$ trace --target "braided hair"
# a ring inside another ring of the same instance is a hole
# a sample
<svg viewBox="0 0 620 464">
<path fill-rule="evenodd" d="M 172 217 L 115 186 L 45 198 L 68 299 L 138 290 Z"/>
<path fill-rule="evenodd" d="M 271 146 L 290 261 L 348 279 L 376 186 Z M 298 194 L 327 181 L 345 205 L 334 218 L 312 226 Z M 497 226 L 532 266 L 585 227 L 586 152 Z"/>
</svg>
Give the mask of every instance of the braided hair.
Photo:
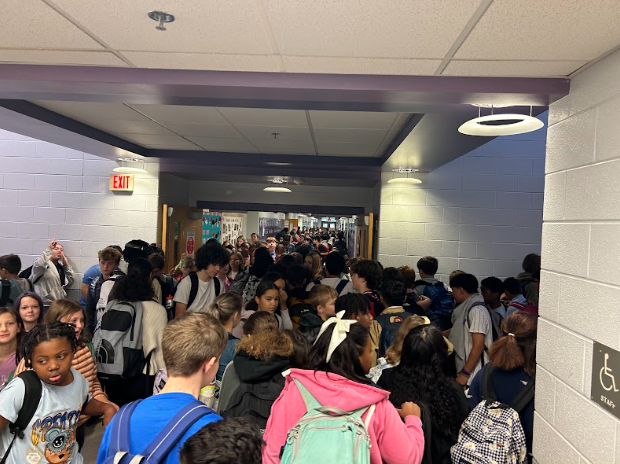
<svg viewBox="0 0 620 464">
<path fill-rule="evenodd" d="M 38 325 L 25 335 L 22 341 L 21 351 L 23 352 L 26 368 L 32 368 L 32 355 L 35 347 L 44 342 L 50 341 L 57 338 L 66 338 L 70 345 L 73 353 L 77 352 L 77 340 L 75 336 L 75 331 L 71 323 L 53 322 L 51 323 Z"/>
</svg>

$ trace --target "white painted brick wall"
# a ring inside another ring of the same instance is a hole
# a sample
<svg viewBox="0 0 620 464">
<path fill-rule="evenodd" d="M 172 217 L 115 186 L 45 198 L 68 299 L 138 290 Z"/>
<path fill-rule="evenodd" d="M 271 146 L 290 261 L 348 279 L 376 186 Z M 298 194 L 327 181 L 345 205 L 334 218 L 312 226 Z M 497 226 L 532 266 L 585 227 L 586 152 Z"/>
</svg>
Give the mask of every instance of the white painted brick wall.
<svg viewBox="0 0 620 464">
<path fill-rule="evenodd" d="M 423 184 L 408 189 L 387 184 L 387 180 L 392 177 L 391 173 L 385 175 L 381 189 L 381 204 L 379 218 L 379 259 L 384 266 L 408 264 L 415 268 L 418 259 L 426 254 L 436 256 L 440 263 L 439 277 L 445 281 L 452 270 L 459 269 L 473 273 L 481 279 L 493 275 L 503 278 L 520 273 L 522 258 L 530 252 L 540 252 L 543 202 L 545 129 L 535 133 L 519 136 L 498 138 L 428 174 L 421 174 Z M 401 246 L 403 239 L 407 239 L 407 246 Z"/>
<path fill-rule="evenodd" d="M 539 327 L 534 456 L 540 464 L 555 463 L 599 463 L 620 464 L 620 421 L 590 400 L 593 342 L 597 341 L 620 351 L 620 212 L 620 130 L 620 53 L 616 52 L 577 76 L 571 81 L 571 94 L 550 106 L 544 202 L 544 223 L 542 239 L 542 262 Z"/>
<path fill-rule="evenodd" d="M 65 247 L 66 253 L 78 276 L 72 294 L 75 298 L 82 272 L 97 262 L 97 251 L 110 244 L 124 245 L 128 240 L 140 238 L 150 242 L 156 241 L 158 198 L 158 168 L 156 164 L 147 164 L 148 174 L 136 174 L 134 194 L 114 194 L 108 190 L 109 175 L 117 164 L 112 161 L 6 131 L 0 130 L 0 237 L 0 255 L 11 253 L 19 254 L 24 268 L 30 266 L 54 235 Z"/>
</svg>

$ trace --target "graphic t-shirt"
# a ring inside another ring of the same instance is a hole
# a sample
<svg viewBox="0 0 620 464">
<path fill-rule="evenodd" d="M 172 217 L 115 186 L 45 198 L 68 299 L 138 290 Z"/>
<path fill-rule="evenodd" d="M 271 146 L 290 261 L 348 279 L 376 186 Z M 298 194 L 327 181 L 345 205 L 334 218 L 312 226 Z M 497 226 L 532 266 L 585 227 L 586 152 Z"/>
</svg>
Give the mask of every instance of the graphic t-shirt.
<svg viewBox="0 0 620 464">
<path fill-rule="evenodd" d="M 82 464 L 83 460 L 76 443 L 76 429 L 81 410 L 88 400 L 88 382 L 78 371 L 71 369 L 74 379 L 72 383 L 66 386 L 55 386 L 42 382 L 42 395 L 37 409 L 33 418 L 24 433 L 24 439 L 16 439 L 7 462 L 17 463 L 38 464 L 53 463 Z M 16 377 L 0 393 L 0 415 L 11 422 L 15 421 L 23 404 L 25 392 L 25 385 L 22 379 Z M 3 450 L 7 449 L 13 438 L 7 425 L 0 433 Z"/>
<path fill-rule="evenodd" d="M 204 312 L 209 305 L 214 302 L 216 297 L 215 292 L 215 286 L 213 281 L 217 276 L 205 282 L 198 278 L 199 287 L 195 299 L 186 311 Z M 191 288 L 191 279 L 188 277 L 181 280 L 177 287 L 177 289 L 173 301 L 188 304 Z M 220 294 L 226 292 L 224 283 L 220 279 Z"/>
</svg>

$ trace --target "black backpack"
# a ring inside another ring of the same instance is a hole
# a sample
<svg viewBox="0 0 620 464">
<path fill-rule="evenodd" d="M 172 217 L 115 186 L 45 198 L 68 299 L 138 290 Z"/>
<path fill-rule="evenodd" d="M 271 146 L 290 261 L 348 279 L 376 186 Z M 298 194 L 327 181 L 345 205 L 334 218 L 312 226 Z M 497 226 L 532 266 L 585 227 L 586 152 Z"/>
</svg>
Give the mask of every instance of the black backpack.
<svg viewBox="0 0 620 464">
<path fill-rule="evenodd" d="M 18 377 L 22 379 L 25 385 L 25 391 L 24 400 L 15 422 L 9 424 L 9 432 L 14 435 L 0 463 L 4 464 L 6 463 L 12 447 L 17 438 L 24 439 L 24 433 L 33 417 L 38 407 L 42 394 L 42 386 L 41 382 L 34 370 L 28 370 L 21 373 Z"/>
<path fill-rule="evenodd" d="M 18 274 L 19 277 L 27 280 L 33 284 L 36 284 L 43 276 L 43 274 L 33 281 L 31 281 L 31 278 L 33 266 L 29 266 L 29 267 L 25 269 Z"/>
<path fill-rule="evenodd" d="M 0 285 L 1 283 L 0 292 L 0 307 L 5 306 L 10 303 L 14 303 L 10 297 L 11 285 L 11 281 L 7 279 L 0 279 Z"/>
<path fill-rule="evenodd" d="M 199 286 L 199 279 L 196 272 L 190 272 L 185 278 L 190 278 L 190 291 L 189 298 L 187 304 L 187 308 L 189 308 L 196 298 L 198 292 Z M 219 296 L 221 290 L 221 286 L 219 278 L 213 276 L 213 280 L 215 288 L 215 297 Z"/>
</svg>

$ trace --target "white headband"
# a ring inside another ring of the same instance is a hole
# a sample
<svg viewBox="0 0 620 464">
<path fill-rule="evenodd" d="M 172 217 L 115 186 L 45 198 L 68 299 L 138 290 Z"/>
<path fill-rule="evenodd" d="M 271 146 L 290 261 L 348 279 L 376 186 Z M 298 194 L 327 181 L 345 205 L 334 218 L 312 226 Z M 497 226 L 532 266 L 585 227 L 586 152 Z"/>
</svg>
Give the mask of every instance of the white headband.
<svg viewBox="0 0 620 464">
<path fill-rule="evenodd" d="M 328 327 L 334 324 L 336 325 L 333 331 L 329 345 L 327 355 L 326 362 L 329 362 L 334 351 L 346 338 L 352 324 L 358 323 L 356 320 L 343 320 L 342 318 L 345 312 L 344 310 L 336 314 L 336 316 L 330 318 L 322 324 L 321 328 L 316 340 L 318 340 Z"/>
</svg>

